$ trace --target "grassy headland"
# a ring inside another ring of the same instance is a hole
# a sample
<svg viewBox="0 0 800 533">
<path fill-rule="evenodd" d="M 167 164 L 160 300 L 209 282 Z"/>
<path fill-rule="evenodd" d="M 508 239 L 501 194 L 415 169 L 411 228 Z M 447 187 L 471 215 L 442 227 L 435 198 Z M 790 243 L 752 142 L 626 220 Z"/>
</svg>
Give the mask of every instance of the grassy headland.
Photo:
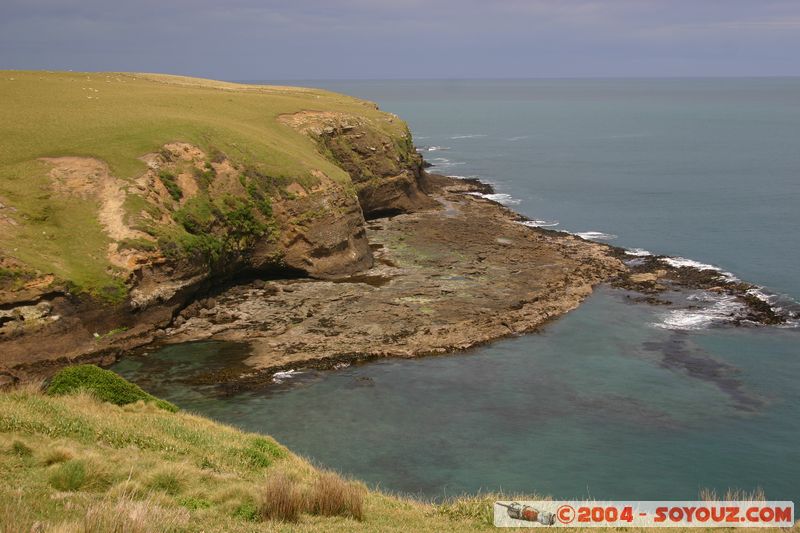
<svg viewBox="0 0 800 533">
<path fill-rule="evenodd" d="M 246 237 L 261 237 L 271 229 L 270 197 L 294 194 L 285 188 L 294 182 L 310 189 L 324 176 L 351 191 L 350 175 L 323 153 L 313 139 L 278 120 L 280 116 L 316 110 L 356 117 L 369 123 L 369 129 L 394 140 L 407 137 L 405 123 L 377 110 L 373 103 L 316 89 L 246 85 L 155 74 L 35 72 L 0 71 L 0 206 L 13 208 L 0 210 L 0 250 L 15 260 L 14 266 L 0 264 L 0 281 L 23 283 L 33 278 L 33 273 L 51 274 L 79 289 L 116 300 L 125 296 L 123 269 L 108 258 L 109 244 L 149 251 L 163 244 L 166 252 L 178 250 L 201 253 L 214 259 L 224 245 L 247 245 Z M 135 181 L 149 169 L 146 154 L 164 154 L 165 164 L 157 177 L 170 196 L 157 201 Z M 69 171 L 69 165 L 81 163 L 58 158 L 86 158 L 98 164 L 79 169 L 83 173 L 112 175 L 116 204 L 102 197 L 103 184 L 95 180 L 81 185 Z M 163 148 L 171 143 L 200 149 L 198 161 L 184 161 Z M 223 160 L 231 162 L 237 183 L 212 184 Z M 65 167 L 61 181 L 54 186 L 53 166 Z M 162 223 L 176 211 L 178 224 Z M 117 219 L 122 229 L 109 228 L 109 218 Z M 180 181 L 181 172 L 191 179 Z"/>
</svg>

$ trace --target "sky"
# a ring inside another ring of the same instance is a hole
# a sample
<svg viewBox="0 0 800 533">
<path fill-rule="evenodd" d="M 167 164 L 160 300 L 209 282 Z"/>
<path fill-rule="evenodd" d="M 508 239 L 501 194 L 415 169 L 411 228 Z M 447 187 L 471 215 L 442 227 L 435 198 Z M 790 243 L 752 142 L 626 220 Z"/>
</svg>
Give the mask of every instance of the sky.
<svg viewBox="0 0 800 533">
<path fill-rule="evenodd" d="M 741 76 L 800 76 L 800 0 L 247 0 L 0 0 L 0 69 L 105 70 L 173 73 L 230 80 L 394 79 L 587 77 Z"/>
</svg>

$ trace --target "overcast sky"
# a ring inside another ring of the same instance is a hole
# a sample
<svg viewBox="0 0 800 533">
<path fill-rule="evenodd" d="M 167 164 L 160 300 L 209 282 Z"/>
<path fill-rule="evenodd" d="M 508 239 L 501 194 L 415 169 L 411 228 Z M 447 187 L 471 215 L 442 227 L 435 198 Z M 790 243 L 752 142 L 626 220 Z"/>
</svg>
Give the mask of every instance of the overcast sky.
<svg viewBox="0 0 800 533">
<path fill-rule="evenodd" d="M 175 73 L 234 80 L 405 78 L 494 78 L 632 76 L 735 76 L 800 75 L 800 0 L 259 0 L 0 0 L 0 68 L 146 71 Z"/>
</svg>

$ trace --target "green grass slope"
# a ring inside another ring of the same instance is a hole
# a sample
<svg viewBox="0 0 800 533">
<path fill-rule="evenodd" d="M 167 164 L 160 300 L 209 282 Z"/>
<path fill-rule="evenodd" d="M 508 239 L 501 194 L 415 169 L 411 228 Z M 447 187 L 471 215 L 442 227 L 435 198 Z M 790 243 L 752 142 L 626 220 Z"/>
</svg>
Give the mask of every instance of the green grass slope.
<svg viewBox="0 0 800 533">
<path fill-rule="evenodd" d="M 126 531 L 133 532 L 172 531 L 463 531 L 491 529 L 480 517 L 488 507 L 482 504 L 475 518 L 455 507 L 450 516 L 434 506 L 367 490 L 363 485 L 322 472 L 265 436 L 247 433 L 183 412 L 174 413 L 141 401 L 122 406 L 102 402 L 86 392 L 63 396 L 49 396 L 32 387 L 0 393 L 0 533 L 29 532 L 37 522 L 42 528 L 35 531 Z M 293 505 L 295 521 L 285 521 L 281 509 Z"/>
<path fill-rule="evenodd" d="M 321 152 L 314 140 L 277 120 L 280 115 L 307 111 L 321 111 L 359 117 L 376 130 L 396 139 L 407 134 L 406 124 L 378 110 L 374 104 L 343 95 L 313 89 L 247 85 L 155 74 L 35 72 L 0 71 L 0 261 L 4 255 L 22 264 L 12 269 L 0 262 L 0 282 L 23 282 L 34 277 L 28 271 L 54 275 L 59 279 L 96 293 L 104 289 L 113 296 L 115 286 L 119 287 L 121 274 L 106 258 L 111 239 L 98 220 L 98 200 L 90 195 L 65 197 L 53 190 L 48 165 L 42 158 L 71 157 L 94 158 L 106 164 L 114 177 L 129 183 L 148 169 L 141 156 L 158 152 L 167 143 L 189 143 L 207 154 L 224 153 L 232 162 L 279 183 L 315 184 L 320 172 L 339 183 L 349 186 L 350 176 Z M 133 214 L 149 206 L 129 193 L 124 206 Z M 163 183 L 178 200 L 179 193 L 167 175 Z"/>
<path fill-rule="evenodd" d="M 349 531 L 423 531 L 460 532 L 492 530 L 492 502 L 510 496 L 490 494 L 455 499 L 440 505 L 389 495 L 315 467 L 266 436 L 249 433 L 191 414 L 162 408 L 155 399 L 115 374 L 88 366 L 63 370 L 45 394 L 39 386 L 31 384 L 0 392 L 0 533 L 125 531 L 131 533 L 170 532 Z M 724 498 L 746 499 L 752 496 L 735 494 Z M 517 496 L 516 499 L 543 499 L 538 496 Z"/>
</svg>

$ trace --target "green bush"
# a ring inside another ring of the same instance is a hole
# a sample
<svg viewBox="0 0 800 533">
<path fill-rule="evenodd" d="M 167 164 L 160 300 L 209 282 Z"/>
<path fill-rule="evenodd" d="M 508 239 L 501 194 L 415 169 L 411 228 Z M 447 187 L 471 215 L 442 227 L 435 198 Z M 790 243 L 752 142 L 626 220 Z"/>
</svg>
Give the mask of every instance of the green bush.
<svg viewBox="0 0 800 533">
<path fill-rule="evenodd" d="M 86 469 L 84 463 L 79 460 L 70 460 L 59 465 L 51 474 L 49 478 L 49 482 L 52 487 L 61 491 L 77 491 L 86 483 Z"/>
<path fill-rule="evenodd" d="M 183 193 L 180 187 L 177 183 L 176 178 L 172 173 L 165 171 L 161 171 L 159 174 L 159 178 L 162 183 L 165 187 L 169 193 L 173 200 L 178 201 L 183 197 Z"/>
<path fill-rule="evenodd" d="M 81 391 L 88 391 L 94 394 L 98 399 L 118 405 L 125 405 L 139 401 L 152 402 L 157 406 L 168 411 L 174 412 L 178 410 L 176 406 L 166 401 L 157 398 L 144 391 L 138 386 L 129 382 L 114 372 L 100 368 L 94 365 L 87 364 L 68 367 L 58 372 L 52 379 L 47 390 L 48 395 L 60 395 L 71 394 Z"/>
</svg>

